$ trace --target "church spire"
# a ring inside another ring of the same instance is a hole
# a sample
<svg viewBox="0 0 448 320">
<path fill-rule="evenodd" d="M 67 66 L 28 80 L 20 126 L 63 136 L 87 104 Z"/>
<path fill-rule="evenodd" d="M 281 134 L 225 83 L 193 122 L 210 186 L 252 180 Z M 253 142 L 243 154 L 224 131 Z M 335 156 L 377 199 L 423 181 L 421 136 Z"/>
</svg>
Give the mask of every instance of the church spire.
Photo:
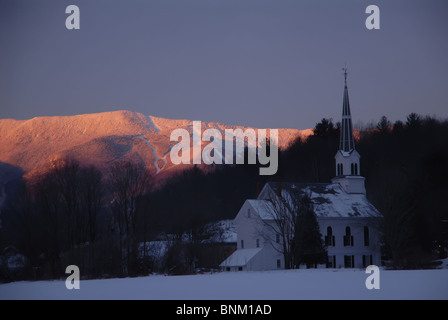
<svg viewBox="0 0 448 320">
<path fill-rule="evenodd" d="M 343 68 L 344 73 L 345 85 L 344 90 L 343 101 L 342 122 L 340 134 L 340 139 L 339 150 L 345 152 L 350 152 L 355 149 L 355 143 L 353 133 L 353 129 L 350 111 L 349 98 L 348 94 L 347 81 L 347 67 Z"/>
<path fill-rule="evenodd" d="M 361 194 L 365 194 L 365 178 L 360 175 L 360 156 L 355 148 L 355 144 L 350 110 L 347 83 L 347 67 L 343 67 L 345 84 L 344 89 L 343 103 L 342 122 L 340 134 L 340 146 L 335 156 L 336 168 L 336 177 L 332 179 L 332 183 L 338 183 L 345 192 L 350 194 L 354 193 Z"/>
</svg>

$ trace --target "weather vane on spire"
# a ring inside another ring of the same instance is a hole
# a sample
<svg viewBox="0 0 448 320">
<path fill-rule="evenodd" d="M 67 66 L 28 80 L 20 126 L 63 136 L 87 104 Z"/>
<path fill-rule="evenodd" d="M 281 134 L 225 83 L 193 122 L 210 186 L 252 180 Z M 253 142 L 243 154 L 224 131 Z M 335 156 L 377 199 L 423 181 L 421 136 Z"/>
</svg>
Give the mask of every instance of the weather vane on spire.
<svg viewBox="0 0 448 320">
<path fill-rule="evenodd" d="M 347 85 L 347 73 L 348 75 L 347 69 L 348 71 L 347 67 L 347 63 L 345 63 L 345 66 L 341 69 L 344 71 L 345 85 Z"/>
</svg>

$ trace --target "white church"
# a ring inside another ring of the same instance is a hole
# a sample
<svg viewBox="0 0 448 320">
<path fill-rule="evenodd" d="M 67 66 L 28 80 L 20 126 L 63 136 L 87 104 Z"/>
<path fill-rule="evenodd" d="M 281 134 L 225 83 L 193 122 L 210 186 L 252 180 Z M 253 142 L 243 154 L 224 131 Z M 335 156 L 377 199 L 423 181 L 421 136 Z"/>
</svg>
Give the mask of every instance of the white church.
<svg viewBox="0 0 448 320">
<path fill-rule="evenodd" d="M 285 269 L 284 260 L 282 249 L 282 242 L 280 234 L 273 229 L 274 217 L 278 217 L 273 207 L 274 199 L 280 195 L 286 197 L 288 190 L 298 188 L 300 193 L 307 194 L 311 199 L 317 219 L 322 237 L 328 253 L 328 259 L 327 264 L 320 267 L 335 268 L 364 268 L 370 265 L 381 265 L 379 224 L 381 216 L 377 209 L 366 199 L 365 178 L 360 175 L 360 154 L 356 151 L 350 111 L 347 83 L 347 72 L 345 68 L 345 84 L 343 100 L 342 122 L 339 149 L 335 155 L 336 165 L 335 169 L 336 175 L 330 183 L 278 183 L 270 182 L 265 185 L 256 199 L 247 199 L 236 216 L 235 221 L 237 237 L 237 250 L 220 264 L 221 269 L 225 271 L 262 270 Z"/>
</svg>

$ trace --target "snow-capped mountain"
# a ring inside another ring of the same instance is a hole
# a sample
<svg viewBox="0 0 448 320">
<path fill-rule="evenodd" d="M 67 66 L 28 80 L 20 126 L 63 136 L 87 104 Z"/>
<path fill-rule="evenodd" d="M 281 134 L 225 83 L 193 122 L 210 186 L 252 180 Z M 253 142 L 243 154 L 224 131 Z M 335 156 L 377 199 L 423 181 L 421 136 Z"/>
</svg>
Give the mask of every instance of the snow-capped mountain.
<svg viewBox="0 0 448 320">
<path fill-rule="evenodd" d="M 170 159 L 170 150 L 177 142 L 170 141 L 171 132 L 175 129 L 180 128 L 186 129 L 192 136 L 193 125 L 191 120 L 174 120 L 144 115 L 140 113 L 129 111 L 114 111 L 101 113 L 70 116 L 38 117 L 28 120 L 20 120 L 4 119 L 0 120 L 0 163 L 5 163 L 23 170 L 25 177 L 31 177 L 46 170 L 54 160 L 68 156 L 75 158 L 84 164 L 92 164 L 98 166 L 101 170 L 106 168 L 113 162 L 126 159 L 143 163 L 159 178 L 167 177 L 172 172 L 186 167 L 186 165 L 173 165 Z M 299 136 L 307 136 L 313 132 L 309 129 L 304 130 L 289 129 L 279 129 L 279 147 L 284 148 Z M 216 129 L 223 133 L 223 139 L 226 139 L 225 129 L 240 129 L 244 130 L 248 128 L 221 124 L 216 122 L 202 122 L 202 131 L 208 128 Z"/>
</svg>

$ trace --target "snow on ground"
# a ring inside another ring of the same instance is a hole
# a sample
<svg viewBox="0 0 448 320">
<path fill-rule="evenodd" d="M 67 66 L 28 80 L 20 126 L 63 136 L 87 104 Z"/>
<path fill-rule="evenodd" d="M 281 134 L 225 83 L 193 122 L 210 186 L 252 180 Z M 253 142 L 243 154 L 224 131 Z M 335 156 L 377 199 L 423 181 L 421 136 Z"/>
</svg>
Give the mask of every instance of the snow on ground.
<svg viewBox="0 0 448 320">
<path fill-rule="evenodd" d="M 337 299 L 448 299 L 448 270 L 408 270 L 404 271 L 380 270 L 380 289 L 374 289 L 368 290 L 365 285 L 365 281 L 370 274 L 366 274 L 364 270 L 346 269 L 307 269 L 303 270 L 288 270 L 257 272 L 235 272 L 195 275 L 181 276 L 168 276 L 158 275 L 136 278 L 93 280 L 81 280 L 79 291 L 66 289 L 64 280 L 53 281 L 19 282 L 0 285 L 0 299 L 125 299 L 176 300 L 238 300 L 243 299 L 260 300 Z"/>
</svg>

